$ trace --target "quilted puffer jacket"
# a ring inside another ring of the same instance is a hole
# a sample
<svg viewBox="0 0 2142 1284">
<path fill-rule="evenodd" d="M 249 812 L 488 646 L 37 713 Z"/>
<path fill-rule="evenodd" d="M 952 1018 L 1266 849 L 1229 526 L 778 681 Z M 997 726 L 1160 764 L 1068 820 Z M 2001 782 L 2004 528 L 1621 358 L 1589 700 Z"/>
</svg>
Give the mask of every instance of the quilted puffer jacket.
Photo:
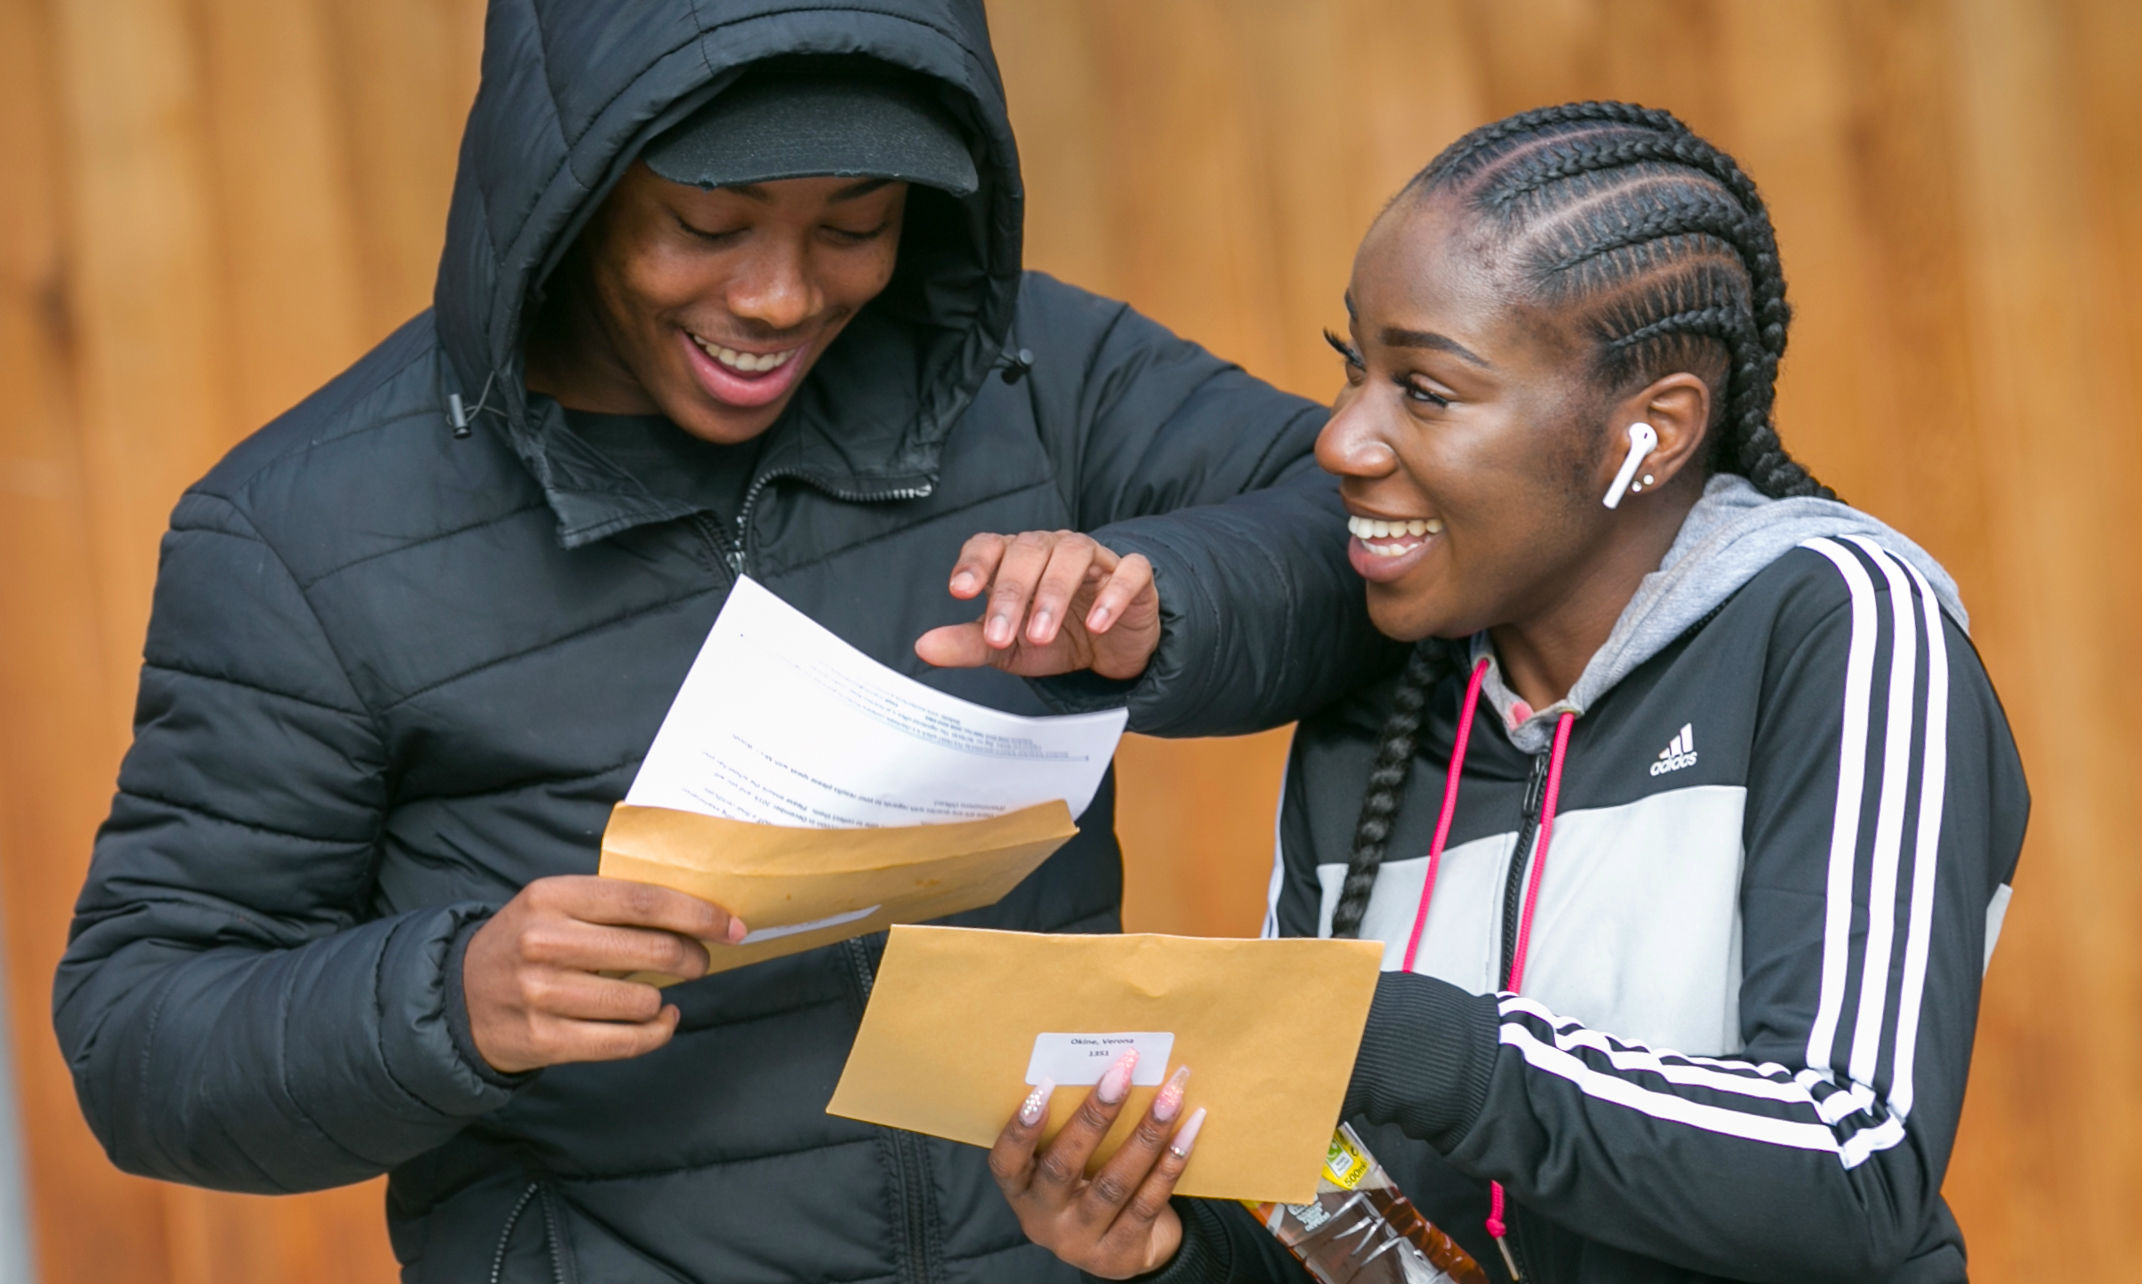
<svg viewBox="0 0 2142 1284">
<path fill-rule="evenodd" d="M 1307 457 L 1322 416 L 1115 303 L 1021 269 L 1017 158 L 979 0 L 649 0 L 629 5 L 497 0 L 488 17 L 482 84 L 467 127 L 434 306 L 227 457 L 178 502 L 163 548 L 134 732 L 55 984 L 56 1025 L 88 1120 L 120 1167 L 169 1180 L 258 1193 L 309 1190 L 390 1173 L 389 1228 L 407 1280 L 1048 1280 L 1069 1271 L 1025 1242 L 975 1150 L 825 1115 L 883 942 L 860 940 L 680 986 L 680 1034 L 655 1055 L 504 1078 L 473 1054 L 459 991 L 459 952 L 482 919 L 533 878 L 596 870 L 599 836 L 740 569 L 883 662 L 916 673 L 916 636 L 972 614 L 942 587 L 960 544 L 977 530 L 1081 528 L 1155 561 L 1165 614 L 1162 649 L 1136 683 L 1061 680 L 1047 692 L 993 671 L 917 673 L 940 688 L 1017 712 L 1128 702 L 1136 729 L 1218 735 L 1278 724 L 1323 702 L 1385 656 L 1366 623 L 1333 489 Z M 525 390 L 519 346 L 534 291 L 575 230 L 642 144 L 764 56 L 808 52 L 866 54 L 930 75 L 969 130 L 983 186 L 964 201 L 917 189 L 894 283 L 844 332 L 765 440 L 739 521 L 651 492 L 567 430 L 558 406 Z M 1069 844 L 1002 902 L 961 921 L 1029 930 L 1115 931 L 1121 880 L 1110 783 Z"/>
</svg>

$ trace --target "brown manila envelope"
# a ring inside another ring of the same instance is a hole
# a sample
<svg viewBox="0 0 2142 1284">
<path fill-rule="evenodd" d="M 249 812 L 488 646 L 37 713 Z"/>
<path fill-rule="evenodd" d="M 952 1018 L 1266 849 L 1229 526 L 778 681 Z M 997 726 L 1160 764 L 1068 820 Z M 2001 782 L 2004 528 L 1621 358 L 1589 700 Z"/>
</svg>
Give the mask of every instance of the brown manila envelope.
<svg viewBox="0 0 2142 1284">
<path fill-rule="evenodd" d="M 709 945 L 710 972 L 723 971 L 832 943 L 900 923 L 919 922 L 993 903 L 1008 893 L 1077 831 L 1065 803 L 1054 801 L 975 821 L 868 829 L 795 828 L 746 822 L 676 810 L 618 804 L 602 838 L 600 875 L 674 888 L 723 906 L 742 918 L 750 932 L 742 943 Z M 666 985 L 677 978 L 643 977 Z"/>
<path fill-rule="evenodd" d="M 1060 1084 L 1051 1101 L 1048 1136 L 1062 1126 L 1124 1046 L 1140 1047 L 1131 1096 L 1093 1165 L 1112 1154 L 1175 1066 L 1191 1066 L 1183 1115 L 1203 1105 L 1209 1113 L 1176 1192 L 1193 1196 L 1305 1204 L 1314 1196 L 1380 972 L 1383 946 L 1373 941 L 1304 938 L 1235 940 L 1146 935 L 1050 935 L 925 926 L 894 926 L 863 1020 L 828 1113 L 984 1146 L 993 1145 L 1030 1085 L 1045 1074 Z"/>
<path fill-rule="evenodd" d="M 1124 710 L 1043 718 L 1015 715 L 957 699 L 873 661 L 759 584 L 742 577 L 732 589 L 601 842 L 600 875 L 671 886 L 736 912 L 750 930 L 741 944 L 711 946 L 711 970 L 720 971 L 999 901 L 1076 831 L 1074 821 L 1099 787 L 1125 722 Z"/>
</svg>

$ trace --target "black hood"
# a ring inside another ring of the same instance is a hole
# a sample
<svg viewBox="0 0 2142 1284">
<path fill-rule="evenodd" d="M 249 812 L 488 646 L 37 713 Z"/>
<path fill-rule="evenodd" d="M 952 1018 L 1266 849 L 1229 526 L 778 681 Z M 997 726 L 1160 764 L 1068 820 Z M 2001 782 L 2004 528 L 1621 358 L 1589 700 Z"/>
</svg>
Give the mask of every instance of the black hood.
<svg viewBox="0 0 2142 1284">
<path fill-rule="evenodd" d="M 523 382 L 522 339 L 544 276 L 645 142 L 723 90 L 747 64 L 782 55 L 863 55 L 924 74 L 939 83 L 945 104 L 968 131 L 981 186 L 966 199 L 915 188 L 893 283 L 854 320 L 807 377 L 769 444 L 796 474 L 838 490 L 862 491 L 910 484 L 935 474 L 938 445 L 1001 353 L 1012 317 L 1020 267 L 1022 193 L 1016 151 L 981 0 L 871 0 L 865 3 L 810 3 L 797 0 L 644 0 L 590 5 L 581 0 L 493 0 L 487 18 L 481 84 L 464 134 L 434 304 L 438 333 L 449 359 L 448 388 L 490 428 L 503 426 L 557 509 L 565 542 L 574 545 L 659 514 L 619 494 L 615 476 L 561 434 L 557 414 L 532 412 Z"/>
</svg>

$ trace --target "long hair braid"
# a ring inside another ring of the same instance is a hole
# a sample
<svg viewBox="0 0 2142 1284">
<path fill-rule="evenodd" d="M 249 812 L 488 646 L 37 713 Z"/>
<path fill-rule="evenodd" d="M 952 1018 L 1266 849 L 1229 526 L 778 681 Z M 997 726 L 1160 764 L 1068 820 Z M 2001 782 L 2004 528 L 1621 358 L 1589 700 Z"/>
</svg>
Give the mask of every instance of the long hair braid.
<svg viewBox="0 0 2142 1284">
<path fill-rule="evenodd" d="M 1392 696 L 1392 707 L 1380 735 L 1331 926 L 1332 937 L 1358 937 L 1417 748 L 1428 696 L 1446 675 L 1454 670 L 1445 644 L 1432 639 L 1415 647 Z"/>
</svg>

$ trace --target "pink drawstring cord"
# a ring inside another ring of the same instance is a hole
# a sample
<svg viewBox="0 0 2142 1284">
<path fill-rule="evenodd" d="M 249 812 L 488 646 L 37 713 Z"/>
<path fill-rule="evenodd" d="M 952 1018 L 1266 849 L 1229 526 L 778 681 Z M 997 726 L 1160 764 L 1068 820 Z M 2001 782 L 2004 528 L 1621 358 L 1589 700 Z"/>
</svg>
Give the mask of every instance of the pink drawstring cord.
<svg viewBox="0 0 2142 1284">
<path fill-rule="evenodd" d="M 1566 711 L 1559 717 L 1553 741 L 1537 833 L 1506 991 L 1516 993 L 1520 991 L 1531 937 L 1531 931 L 1557 809 L 1561 776 L 1575 714 Z M 1522 1278 L 1506 1239 L 1505 1192 L 1500 1181 L 1490 1183 L 1490 1210 L 1484 1226 L 1501 1252 L 1513 1281 Z"/>
<path fill-rule="evenodd" d="M 1402 963 L 1404 972 L 1412 972 L 1430 908 L 1439 863 L 1453 820 L 1463 764 L 1488 662 L 1484 656 L 1472 669 L 1454 739 L 1438 821 L 1431 842 L 1421 895 Z M 1515 994 L 1521 987 L 1541 882 L 1552 836 L 1562 773 L 1575 714 L 1565 711 L 1558 720 L 1551 750 L 1539 821 L 1511 965 L 1505 988 Z M 1513 1253 L 1506 1242 L 1505 1193 L 1501 1182 L 1490 1182 L 1490 1210 L 1484 1226 L 1498 1247 L 1512 1280 L 1522 1279 Z"/>
<path fill-rule="evenodd" d="M 1440 859 L 1452 824 L 1463 764 L 1488 662 L 1484 656 L 1472 670 L 1457 726 L 1438 820 L 1428 853 L 1423 887 L 1402 964 L 1402 971 L 1412 973 L 1428 914 Z"/>
<path fill-rule="evenodd" d="M 1521 1278 L 1512 1253 L 1505 1244 L 1507 1228 L 1503 1218 L 1505 1209 L 1505 1197 L 1502 1184 L 1498 1181 L 1490 1183 L 1490 1210 L 1484 1226 L 1501 1251 L 1510 1274 L 1513 1280 Z"/>
</svg>

